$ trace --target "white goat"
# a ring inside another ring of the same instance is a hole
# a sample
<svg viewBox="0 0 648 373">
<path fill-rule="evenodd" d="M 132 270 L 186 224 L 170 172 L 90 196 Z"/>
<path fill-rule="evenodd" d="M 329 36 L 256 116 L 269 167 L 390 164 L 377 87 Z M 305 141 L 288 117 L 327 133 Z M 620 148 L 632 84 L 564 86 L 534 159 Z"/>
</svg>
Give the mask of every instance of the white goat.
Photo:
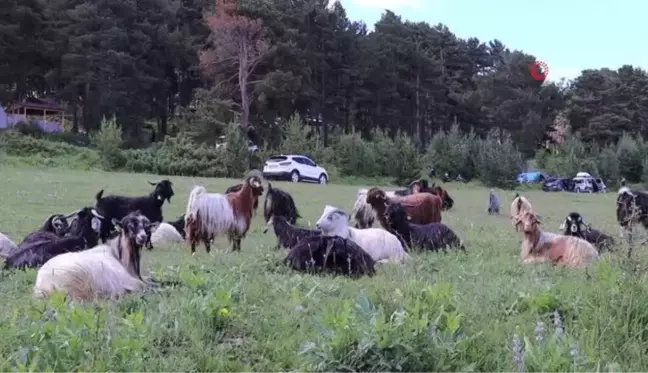
<svg viewBox="0 0 648 373">
<path fill-rule="evenodd" d="M 376 219 L 375 213 L 371 205 L 367 203 L 366 198 L 368 190 L 369 189 L 363 188 L 358 190 L 357 196 L 351 214 L 351 218 L 355 223 L 355 228 L 363 229 L 372 227 L 374 222 Z M 395 191 L 386 191 L 385 194 L 389 197 L 395 196 Z"/>
<path fill-rule="evenodd" d="M 182 236 L 174 226 L 166 222 L 162 222 L 152 234 L 151 238 L 151 242 L 153 245 L 165 243 L 171 243 L 175 242 L 179 243 L 184 242 L 184 238 Z"/>
<path fill-rule="evenodd" d="M 75 300 L 116 299 L 124 293 L 142 291 L 150 285 L 142 279 L 141 270 L 141 249 L 150 241 L 151 231 L 157 227 L 157 223 L 151 224 L 149 220 L 141 214 L 131 213 L 119 221 L 114 218 L 112 222 L 121 235 L 106 243 L 84 251 L 65 253 L 54 257 L 46 262 L 38 271 L 33 294 L 38 298 L 45 298 L 55 291 L 62 291 Z"/>
<path fill-rule="evenodd" d="M 16 249 L 17 251 L 17 246 L 10 238 L 5 235 L 1 233 L 0 234 L 0 257 L 5 258 L 6 258 L 12 254 Z"/>
<path fill-rule="evenodd" d="M 321 230 L 324 235 L 333 236 L 337 236 L 354 241 L 359 246 L 366 252 L 378 263 L 393 262 L 400 263 L 409 257 L 398 238 L 388 231 L 378 228 L 374 228 L 358 229 L 348 226 L 348 215 L 342 210 L 332 206 L 326 205 L 323 213 L 317 222 L 316 227 Z"/>
</svg>

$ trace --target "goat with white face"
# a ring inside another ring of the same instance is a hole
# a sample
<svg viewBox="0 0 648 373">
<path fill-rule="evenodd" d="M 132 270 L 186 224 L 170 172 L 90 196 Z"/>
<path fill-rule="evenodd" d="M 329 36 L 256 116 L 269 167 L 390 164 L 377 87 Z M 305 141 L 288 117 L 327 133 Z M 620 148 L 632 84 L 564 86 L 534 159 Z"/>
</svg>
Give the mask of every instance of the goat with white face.
<svg viewBox="0 0 648 373">
<path fill-rule="evenodd" d="M 147 281 L 143 280 L 141 272 L 141 254 L 142 248 L 149 244 L 151 235 L 159 223 L 151 223 L 146 217 L 138 212 L 129 214 L 120 220 L 114 218 L 112 222 L 120 234 L 106 243 L 84 251 L 67 253 L 56 256 L 49 260 L 39 269 L 34 288 L 35 297 L 46 297 L 55 291 L 62 291 L 76 300 L 109 299 L 115 299 L 126 293 L 143 290 L 152 284 Z"/>
<path fill-rule="evenodd" d="M 563 234 L 569 236 L 575 236 L 584 239 L 596 247 L 600 254 L 603 250 L 613 251 L 614 239 L 610 236 L 596 229 L 592 228 L 586 223 L 581 215 L 577 212 L 573 212 L 569 214 L 560 226 L 559 229 L 564 230 Z"/>
<path fill-rule="evenodd" d="M 321 230 L 324 235 L 331 236 L 338 236 L 353 241 L 372 257 L 375 262 L 380 263 L 390 262 L 399 263 L 405 260 L 408 256 L 398 238 L 388 231 L 378 228 L 357 229 L 349 226 L 348 215 L 342 210 L 332 206 L 326 205 L 323 213 L 316 224 L 317 229 Z"/>
</svg>

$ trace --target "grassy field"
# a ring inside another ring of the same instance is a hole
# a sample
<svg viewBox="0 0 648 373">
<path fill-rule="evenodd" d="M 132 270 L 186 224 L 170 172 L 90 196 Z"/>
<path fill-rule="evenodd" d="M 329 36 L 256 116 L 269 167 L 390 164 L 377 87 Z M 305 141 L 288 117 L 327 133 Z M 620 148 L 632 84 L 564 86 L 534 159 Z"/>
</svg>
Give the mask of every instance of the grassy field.
<svg viewBox="0 0 648 373">
<path fill-rule="evenodd" d="M 462 185 L 446 184 L 457 205 L 442 217 L 464 240 L 469 254 L 415 254 L 407 265 L 379 265 L 376 277 L 356 280 L 301 275 L 276 264 L 286 253 L 271 249 L 276 242 L 273 233 L 263 234 L 262 216 L 257 216 L 240 253 L 230 253 L 225 239 L 219 240 L 209 256 L 201 246 L 193 258 L 185 245 L 164 246 L 143 254 L 145 265 L 158 279 L 179 280 L 184 285 L 141 296 L 130 296 L 116 303 L 75 305 L 58 296 L 42 302 L 31 298 L 35 272 L 0 271 L 0 370 L 41 371 L 517 371 L 521 359 L 527 371 L 645 371 L 648 367 L 648 302 L 645 255 L 639 248 L 632 259 L 626 259 L 625 248 L 603 256 L 603 260 L 586 272 L 542 265 L 522 266 L 519 262 L 520 235 L 515 233 L 506 216 L 514 191 L 498 191 L 503 204 L 503 216 L 493 217 L 486 215 L 486 189 Z M 0 167 L 0 230 L 18 242 L 52 213 L 67 213 L 92 203 L 96 192 L 138 195 L 151 191 L 145 180 L 158 181 L 159 176 Z M 543 217 L 544 230 L 557 231 L 562 218 L 570 211 L 578 211 L 594 226 L 616 236 L 615 195 L 583 195 L 529 191 L 525 193 Z M 315 223 L 327 203 L 350 211 L 358 187 L 278 183 L 273 185 L 292 193 L 303 217 L 301 224 Z M 173 178 L 176 195 L 164 210 L 167 221 L 183 213 L 190 187 L 199 182 L 210 191 L 221 192 L 237 180 Z M 553 314 L 560 314 L 564 333 L 555 332 Z M 519 336 L 523 351 L 511 352 L 515 334 Z"/>
</svg>

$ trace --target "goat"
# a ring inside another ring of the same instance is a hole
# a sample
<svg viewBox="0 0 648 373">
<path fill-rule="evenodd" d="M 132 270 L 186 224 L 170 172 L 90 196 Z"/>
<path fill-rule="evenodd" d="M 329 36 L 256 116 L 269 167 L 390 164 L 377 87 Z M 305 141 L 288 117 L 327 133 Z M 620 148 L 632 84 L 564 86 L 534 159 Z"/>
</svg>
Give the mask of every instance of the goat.
<svg viewBox="0 0 648 373">
<path fill-rule="evenodd" d="M 429 193 L 418 193 L 407 196 L 389 196 L 383 191 L 378 188 L 374 187 L 367 192 L 366 202 L 371 205 L 375 212 L 377 218 L 384 229 L 389 230 L 389 226 L 384 217 L 387 206 L 392 203 L 402 203 L 405 208 L 408 215 L 413 223 L 422 224 L 441 222 L 442 201 L 440 197 Z"/>
<path fill-rule="evenodd" d="M 273 188 L 269 182 L 264 204 L 264 216 L 266 224 L 272 216 L 283 216 L 290 224 L 294 225 L 299 218 L 301 218 L 292 196 L 288 193 L 278 188 Z"/>
<path fill-rule="evenodd" d="M 165 243 L 178 242 L 184 242 L 185 238 L 185 216 L 181 215 L 177 220 L 173 221 L 166 222 L 160 223 L 152 234 L 151 239 L 151 244 L 153 245 Z"/>
<path fill-rule="evenodd" d="M 516 227 L 522 225 L 522 230 L 524 234 L 520 255 L 523 263 L 527 263 L 542 262 L 550 260 L 553 265 L 562 265 L 572 267 L 582 267 L 588 265 L 594 261 L 599 259 L 599 254 L 592 244 L 581 238 L 573 236 L 566 236 L 543 231 L 538 227 L 541 223 L 536 214 L 531 211 L 524 211 L 515 218 Z"/>
<path fill-rule="evenodd" d="M 499 198 L 495 193 L 494 189 L 490 189 L 489 194 L 487 211 L 489 215 L 499 215 L 500 213 L 500 202 Z"/>
<path fill-rule="evenodd" d="M 563 235 L 570 236 L 575 236 L 584 239 L 595 246 L 600 254 L 605 250 L 612 251 L 612 246 L 614 245 L 614 241 L 612 237 L 596 229 L 591 228 L 588 224 L 586 224 L 581 215 L 577 212 L 573 212 L 569 214 L 560 226 L 559 229 L 564 230 Z"/>
<path fill-rule="evenodd" d="M 67 216 L 75 215 L 75 219 L 72 224 L 68 233 L 63 237 L 59 237 L 49 232 L 41 232 L 41 235 L 33 235 L 31 240 L 22 242 L 14 253 L 6 258 L 5 263 L 5 268 L 16 268 L 21 269 L 38 267 L 50 259 L 64 253 L 79 251 L 98 245 L 98 232 L 100 231 L 101 223 L 98 219 L 104 219 L 101 215 L 97 213 L 95 209 L 90 207 L 84 207 Z"/>
<path fill-rule="evenodd" d="M 353 241 L 372 257 L 376 263 L 384 263 L 389 262 L 400 263 L 409 257 L 398 238 L 388 231 L 378 228 L 357 229 L 348 226 L 348 215 L 342 210 L 326 204 L 323 213 L 315 225 L 324 235 L 331 236 L 338 236 Z"/>
<path fill-rule="evenodd" d="M 510 219 L 512 224 L 515 228 L 517 233 L 519 230 L 519 224 L 515 224 L 518 223 L 517 216 L 526 212 L 533 212 L 533 207 L 528 199 L 516 193 L 516 194 L 510 206 Z"/>
<path fill-rule="evenodd" d="M 38 271 L 34 291 L 35 297 L 42 298 L 47 297 L 55 291 L 61 291 L 68 295 L 75 300 L 86 301 L 96 299 L 116 299 L 126 293 L 140 291 L 151 285 L 141 277 L 141 249 L 149 243 L 150 238 L 158 223 L 152 223 L 141 212 L 137 211 L 128 214 L 120 220 L 113 219 L 112 224 L 120 234 L 106 243 L 84 251 L 61 254 L 47 261 Z"/>
<path fill-rule="evenodd" d="M 225 192 L 225 194 L 233 193 L 236 192 L 240 191 L 243 185 L 242 183 L 234 185 L 233 185 L 227 188 Z M 255 214 L 258 209 L 258 200 L 259 199 L 255 198 L 254 202 L 254 206 Z"/>
<path fill-rule="evenodd" d="M 388 223 L 391 230 L 404 241 L 404 245 L 411 250 L 415 247 L 418 247 L 433 251 L 437 251 L 441 248 L 445 253 L 448 248 L 458 248 L 465 252 L 465 248 L 462 242 L 452 229 L 442 223 L 433 223 L 422 225 L 410 223 L 403 205 L 399 203 L 394 203 L 389 205 L 385 213 L 385 219 Z"/>
<path fill-rule="evenodd" d="M 375 263 L 369 254 L 352 241 L 336 236 L 321 236 L 306 237 L 292 248 L 282 263 L 298 271 L 316 273 L 328 273 L 344 275 L 356 278 L 365 275 L 372 277 L 375 273 Z"/>
<path fill-rule="evenodd" d="M 372 208 L 366 201 L 367 189 L 360 189 L 357 194 L 357 197 L 355 202 L 351 213 L 351 217 L 354 222 L 354 227 L 362 229 L 372 227 L 375 220 L 375 216 Z"/>
<path fill-rule="evenodd" d="M 263 232 L 265 234 L 271 224 L 274 228 L 274 232 L 277 238 L 277 248 L 282 247 L 290 249 L 303 239 L 307 237 L 318 236 L 322 234 L 318 231 L 294 226 L 289 223 L 284 216 L 279 215 L 270 217 Z"/>
<path fill-rule="evenodd" d="M 204 243 L 206 251 L 210 253 L 210 240 L 221 234 L 227 233 L 229 239 L 233 244 L 233 251 L 240 251 L 240 245 L 248 230 L 254 213 L 253 206 L 254 198 L 263 194 L 263 188 L 261 178 L 255 174 L 246 178 L 243 186 L 239 191 L 225 195 L 214 193 L 208 193 L 204 187 L 195 185 L 190 194 L 185 217 L 186 240 L 191 246 L 191 251 L 195 254 L 195 246 L 200 240 Z"/>
<path fill-rule="evenodd" d="M 454 200 L 450 196 L 446 189 L 433 183 L 432 187 L 428 188 L 426 184 L 421 184 L 420 181 L 414 184 L 412 188 L 414 193 L 422 193 L 427 192 L 439 196 L 443 202 L 442 206 L 444 210 L 449 210 L 453 208 L 454 204 Z"/>
<path fill-rule="evenodd" d="M 624 230 L 628 235 L 629 242 L 632 243 L 632 234 L 634 226 L 640 224 L 646 229 L 648 229 L 648 194 L 640 191 L 631 190 L 630 188 L 624 186 L 619 189 L 616 202 L 617 204 L 616 211 L 617 221 L 620 227 L 620 236 L 622 239 Z"/>
<path fill-rule="evenodd" d="M 135 211 L 139 211 L 152 222 L 163 222 L 162 208 L 165 199 L 170 203 L 171 197 L 174 197 L 173 184 L 168 178 L 157 183 L 148 181 L 148 183 L 155 186 L 154 190 L 147 196 L 134 197 L 130 196 L 111 195 L 103 197 L 103 189 L 98 192 L 95 197 L 95 206 L 98 211 L 105 219 L 100 234 L 101 241 L 106 243 L 114 229 L 112 219 L 120 220 L 131 212 Z"/>
<path fill-rule="evenodd" d="M 15 252 L 17 248 L 17 246 L 10 238 L 5 235 L 1 233 L 0 234 L 0 257 L 5 258 L 9 256 Z"/>
</svg>

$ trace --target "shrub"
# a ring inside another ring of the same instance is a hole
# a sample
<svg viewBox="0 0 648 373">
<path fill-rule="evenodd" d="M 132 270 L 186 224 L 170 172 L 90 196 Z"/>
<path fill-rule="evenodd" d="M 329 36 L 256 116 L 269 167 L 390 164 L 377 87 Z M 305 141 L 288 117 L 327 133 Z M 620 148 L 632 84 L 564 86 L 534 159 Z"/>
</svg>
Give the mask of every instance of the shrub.
<svg viewBox="0 0 648 373">
<path fill-rule="evenodd" d="M 425 164 L 433 167 L 438 175 L 442 175 L 447 172 L 451 175 L 461 174 L 466 179 L 472 179 L 475 174 L 474 156 L 475 146 L 477 140 L 475 133 L 463 134 L 460 130 L 458 125 L 453 125 L 449 131 L 440 130 L 432 139 L 425 156 Z"/>
<path fill-rule="evenodd" d="M 102 119 L 100 131 L 92 138 L 100 157 L 102 168 L 107 171 L 122 169 L 126 161 L 123 152 L 120 148 L 123 142 L 122 137 L 122 132 L 116 122 L 116 118 L 106 119 L 105 117 Z"/>
<path fill-rule="evenodd" d="M 238 124 L 234 123 L 231 123 L 226 134 L 226 138 L 227 144 L 223 151 L 224 159 L 228 177 L 238 178 L 243 176 L 242 173 L 250 167 L 250 153 L 248 150 L 248 140 L 241 130 Z"/>
<path fill-rule="evenodd" d="M 335 152 L 336 164 L 341 175 L 345 176 L 372 175 L 372 170 L 366 169 L 371 167 L 374 163 L 370 159 L 372 154 L 359 134 L 355 133 L 352 133 L 347 135 L 343 135 L 340 139 L 338 143 L 334 145 Z"/>
<path fill-rule="evenodd" d="M 643 139 L 640 137 L 636 140 L 631 137 L 631 135 L 624 133 L 617 145 L 617 156 L 620 167 L 620 175 L 625 178 L 630 182 L 635 183 L 640 182 L 643 171 L 642 169 L 643 165 L 643 156 L 642 152 L 643 148 Z"/>
<path fill-rule="evenodd" d="M 502 135 L 499 129 L 493 129 L 488 135 L 486 139 L 479 141 L 478 157 L 476 159 L 476 164 L 480 179 L 485 185 L 489 186 L 505 188 L 514 188 L 517 182 L 516 177 L 522 169 L 523 163 L 522 155 L 513 144 L 511 137 Z"/>
<path fill-rule="evenodd" d="M 388 176 L 393 176 L 393 183 L 397 185 L 404 185 L 411 181 L 420 177 L 421 173 L 421 162 L 420 155 L 415 144 L 405 135 L 399 133 L 394 142 L 394 149 L 390 156 L 390 160 L 388 163 L 391 168 Z"/>
</svg>

